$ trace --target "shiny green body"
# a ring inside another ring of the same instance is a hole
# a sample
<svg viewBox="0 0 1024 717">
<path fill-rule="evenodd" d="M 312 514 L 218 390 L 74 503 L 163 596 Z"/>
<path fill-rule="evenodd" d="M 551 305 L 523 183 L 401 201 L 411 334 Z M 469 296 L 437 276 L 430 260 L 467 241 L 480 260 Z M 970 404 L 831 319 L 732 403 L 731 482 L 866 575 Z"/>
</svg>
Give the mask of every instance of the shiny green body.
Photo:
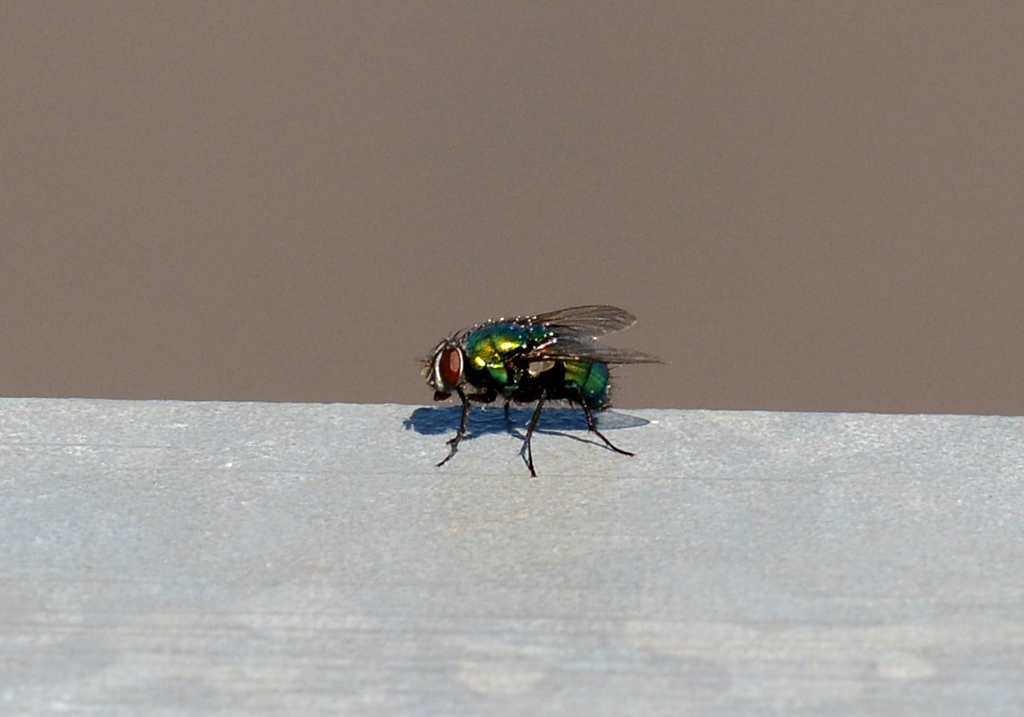
<svg viewBox="0 0 1024 717">
<path fill-rule="evenodd" d="M 563 399 L 599 410 L 609 402 L 609 368 L 604 362 L 561 359 L 538 362 L 529 360 L 529 356 L 555 339 L 555 332 L 545 325 L 503 321 L 483 325 L 467 334 L 463 341 L 466 358 L 466 378 L 471 385 L 486 390 L 492 390 L 510 400 L 526 403 L 536 400 L 542 393 L 551 399 Z"/>
</svg>

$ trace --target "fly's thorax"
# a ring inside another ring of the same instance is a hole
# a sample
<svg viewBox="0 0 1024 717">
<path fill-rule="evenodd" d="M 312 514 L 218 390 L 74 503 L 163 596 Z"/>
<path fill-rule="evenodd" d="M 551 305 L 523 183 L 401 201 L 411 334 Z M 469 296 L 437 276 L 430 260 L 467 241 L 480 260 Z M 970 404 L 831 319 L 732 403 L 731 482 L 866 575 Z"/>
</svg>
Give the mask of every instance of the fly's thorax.
<svg viewBox="0 0 1024 717">
<path fill-rule="evenodd" d="M 463 341 L 466 355 L 466 371 L 470 382 L 491 386 L 502 392 L 507 393 L 518 385 L 522 374 L 517 359 L 521 358 L 539 341 L 549 335 L 550 331 L 540 326 L 510 322 L 499 322 L 479 327 L 467 334 Z"/>
<path fill-rule="evenodd" d="M 592 408 L 600 408 L 606 405 L 609 399 L 610 376 L 608 366 L 602 362 L 564 361 L 564 367 L 565 375 L 564 379 L 567 386 L 574 389 L 579 390 L 582 401 Z"/>
</svg>

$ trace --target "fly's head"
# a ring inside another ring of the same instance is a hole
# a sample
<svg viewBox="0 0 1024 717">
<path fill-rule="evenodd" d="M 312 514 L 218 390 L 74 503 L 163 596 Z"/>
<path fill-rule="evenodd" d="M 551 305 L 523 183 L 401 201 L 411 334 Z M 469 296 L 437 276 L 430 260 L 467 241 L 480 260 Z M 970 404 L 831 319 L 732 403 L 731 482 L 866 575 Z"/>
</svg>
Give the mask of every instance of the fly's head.
<svg viewBox="0 0 1024 717">
<path fill-rule="evenodd" d="M 465 355 L 461 345 L 451 338 L 447 338 L 438 344 L 432 352 L 430 357 L 425 363 L 422 373 L 431 387 L 435 390 L 434 399 L 440 401 L 446 399 L 465 382 L 464 373 Z"/>
</svg>

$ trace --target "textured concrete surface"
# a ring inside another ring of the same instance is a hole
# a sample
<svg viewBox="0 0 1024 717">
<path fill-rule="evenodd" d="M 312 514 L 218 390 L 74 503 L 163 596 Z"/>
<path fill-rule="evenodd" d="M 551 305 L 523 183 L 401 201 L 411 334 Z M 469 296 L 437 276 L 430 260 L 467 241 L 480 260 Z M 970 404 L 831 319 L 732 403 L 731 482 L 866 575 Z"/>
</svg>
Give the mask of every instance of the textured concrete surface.
<svg viewBox="0 0 1024 717">
<path fill-rule="evenodd" d="M 539 479 L 530 479 L 517 450 L 527 411 L 514 412 L 511 430 L 498 410 L 479 415 L 456 458 L 437 469 L 459 416 L 455 408 L 388 405 L 315 405 L 2 399 L 0 408 L 0 714 L 437 714 L 719 715 L 724 714 L 948 715 L 1024 713 L 1024 425 L 1021 418 L 623 410 L 603 422 L 609 439 L 639 455 L 625 458 L 587 441 L 580 416 L 556 411 L 534 443 Z"/>
</svg>

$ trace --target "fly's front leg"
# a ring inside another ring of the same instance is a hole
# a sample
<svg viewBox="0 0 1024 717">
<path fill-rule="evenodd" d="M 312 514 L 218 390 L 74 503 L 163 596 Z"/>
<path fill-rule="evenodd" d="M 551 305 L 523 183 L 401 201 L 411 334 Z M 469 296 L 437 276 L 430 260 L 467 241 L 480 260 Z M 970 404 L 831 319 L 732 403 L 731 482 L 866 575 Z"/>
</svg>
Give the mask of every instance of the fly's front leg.
<svg viewBox="0 0 1024 717">
<path fill-rule="evenodd" d="M 634 456 L 635 454 L 617 447 L 598 430 L 596 424 L 592 411 L 586 403 L 582 403 L 585 413 L 589 431 L 593 432 L 612 450 L 623 455 Z"/>
<path fill-rule="evenodd" d="M 467 395 L 461 388 L 455 388 L 462 402 L 462 412 L 460 426 L 455 437 L 446 441 L 450 448 L 449 454 L 436 466 L 440 467 L 449 461 L 455 454 L 458 450 L 458 446 L 460 442 L 467 433 L 469 415 L 471 408 L 471 401 L 486 403 L 493 401 L 495 397 L 493 391 L 489 391 L 481 394 L 471 394 Z"/>
<path fill-rule="evenodd" d="M 446 441 L 450 448 L 449 454 L 442 461 L 437 464 L 437 467 L 442 466 L 454 456 L 458 449 L 458 445 L 467 432 L 468 421 L 471 405 L 468 397 L 461 388 L 456 388 L 458 394 L 462 402 L 462 410 L 460 426 L 455 437 Z"/>
</svg>

